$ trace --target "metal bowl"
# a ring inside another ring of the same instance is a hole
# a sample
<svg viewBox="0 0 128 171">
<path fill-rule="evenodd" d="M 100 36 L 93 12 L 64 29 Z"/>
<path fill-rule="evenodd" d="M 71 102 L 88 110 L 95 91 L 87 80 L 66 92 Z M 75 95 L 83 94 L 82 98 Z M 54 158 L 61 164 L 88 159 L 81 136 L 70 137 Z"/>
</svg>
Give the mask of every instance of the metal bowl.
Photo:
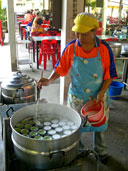
<svg viewBox="0 0 128 171">
<path fill-rule="evenodd" d="M 112 50 L 115 57 L 120 57 L 122 46 L 122 44 L 121 43 L 109 42 L 108 43 L 110 46 Z"/>
<path fill-rule="evenodd" d="M 128 43 L 121 43 L 122 45 L 121 54 L 124 55 L 128 55 Z"/>
</svg>

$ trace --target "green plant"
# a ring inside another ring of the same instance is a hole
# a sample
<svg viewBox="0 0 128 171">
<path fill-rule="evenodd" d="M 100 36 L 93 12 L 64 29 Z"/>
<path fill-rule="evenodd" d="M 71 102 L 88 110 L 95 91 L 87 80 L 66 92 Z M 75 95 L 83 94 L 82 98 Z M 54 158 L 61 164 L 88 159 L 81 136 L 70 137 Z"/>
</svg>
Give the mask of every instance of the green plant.
<svg viewBox="0 0 128 171">
<path fill-rule="evenodd" d="M 4 29 L 5 28 L 6 30 L 7 26 L 7 19 L 6 8 L 2 8 L 4 9 L 0 9 L 0 19 L 2 22 L 2 28 Z"/>
<path fill-rule="evenodd" d="M 1 9 L 1 0 L 0 1 L 0 11 Z"/>
<path fill-rule="evenodd" d="M 96 0 L 86 0 L 86 5 L 93 7 L 91 8 L 94 9 L 96 5 Z"/>
</svg>

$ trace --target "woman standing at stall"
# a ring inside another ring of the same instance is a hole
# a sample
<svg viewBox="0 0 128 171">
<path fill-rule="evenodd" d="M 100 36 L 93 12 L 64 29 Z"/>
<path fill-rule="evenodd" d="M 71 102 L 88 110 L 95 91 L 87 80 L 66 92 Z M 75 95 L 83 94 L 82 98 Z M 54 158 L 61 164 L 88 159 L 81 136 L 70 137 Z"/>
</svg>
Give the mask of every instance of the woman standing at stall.
<svg viewBox="0 0 128 171">
<path fill-rule="evenodd" d="M 61 57 L 56 65 L 56 66 L 50 77 L 48 79 L 44 78 L 40 79 L 38 83 L 38 86 L 41 90 L 42 86 L 47 86 L 55 80 L 61 76 L 65 76 L 70 69 L 71 81 L 69 88 L 68 97 L 68 105 L 76 110 L 80 113 L 81 108 L 84 104 L 90 100 L 95 99 L 104 103 L 105 113 L 107 119 L 105 124 L 97 128 L 90 125 L 87 126 L 87 131 L 94 131 L 94 143 L 95 145 L 94 150 L 98 153 L 100 161 L 105 164 L 109 157 L 106 146 L 104 142 L 104 129 L 106 131 L 109 112 L 109 104 L 110 102 L 108 89 L 113 79 L 117 78 L 117 74 L 115 65 L 114 61 L 114 57 L 111 49 L 107 43 L 98 39 L 95 35 L 96 31 L 99 27 L 98 20 L 91 14 L 85 13 L 81 13 L 77 15 L 74 21 L 75 24 L 72 29 L 75 33 L 77 38 L 66 45 Z"/>
</svg>

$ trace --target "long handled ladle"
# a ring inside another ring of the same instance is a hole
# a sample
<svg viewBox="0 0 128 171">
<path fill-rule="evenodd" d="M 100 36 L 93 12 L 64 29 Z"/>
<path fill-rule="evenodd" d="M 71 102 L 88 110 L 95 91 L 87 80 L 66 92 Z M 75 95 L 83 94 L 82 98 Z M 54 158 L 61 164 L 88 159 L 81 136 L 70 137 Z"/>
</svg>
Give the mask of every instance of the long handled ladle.
<svg viewBox="0 0 128 171">
<path fill-rule="evenodd" d="M 41 120 L 42 120 L 41 117 L 39 117 L 38 113 L 40 100 L 40 89 L 38 89 L 38 94 L 36 108 L 36 114 L 34 118 L 35 122 L 37 126 L 41 126 L 42 125 Z M 43 77 L 43 72 L 42 70 L 41 77 L 42 79 Z"/>
</svg>

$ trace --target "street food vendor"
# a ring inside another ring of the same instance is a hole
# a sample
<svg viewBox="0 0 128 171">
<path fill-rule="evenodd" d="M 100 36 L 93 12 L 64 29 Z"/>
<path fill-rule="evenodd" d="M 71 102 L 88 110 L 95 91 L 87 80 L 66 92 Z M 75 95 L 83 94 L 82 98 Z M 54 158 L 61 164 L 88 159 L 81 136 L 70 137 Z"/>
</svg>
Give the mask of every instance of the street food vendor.
<svg viewBox="0 0 128 171">
<path fill-rule="evenodd" d="M 104 103 L 104 112 L 106 116 L 106 123 L 102 127 L 98 127 L 98 131 L 89 124 L 90 128 L 94 133 L 94 146 L 95 144 L 94 150 L 98 153 L 100 161 L 105 164 L 108 160 L 109 156 L 107 152 L 107 148 L 104 141 L 104 131 L 108 121 L 109 111 L 109 106 L 110 102 L 108 89 L 113 79 L 117 78 L 117 73 L 113 53 L 109 45 L 104 41 L 99 40 L 95 35 L 96 31 L 99 27 L 99 24 L 96 18 L 92 14 L 86 13 L 81 13 L 76 16 L 74 21 L 74 25 L 71 30 L 76 33 L 76 39 L 68 43 L 64 49 L 62 54 L 54 69 L 54 70 L 49 78 L 41 78 L 38 83 L 38 88 L 42 89 L 42 86 L 47 86 L 57 79 L 61 76 L 65 76 L 70 69 L 71 80 L 68 93 L 68 99 L 67 101 L 68 105 L 76 110 L 80 113 L 81 107 L 90 100 L 95 99 Z"/>
</svg>

